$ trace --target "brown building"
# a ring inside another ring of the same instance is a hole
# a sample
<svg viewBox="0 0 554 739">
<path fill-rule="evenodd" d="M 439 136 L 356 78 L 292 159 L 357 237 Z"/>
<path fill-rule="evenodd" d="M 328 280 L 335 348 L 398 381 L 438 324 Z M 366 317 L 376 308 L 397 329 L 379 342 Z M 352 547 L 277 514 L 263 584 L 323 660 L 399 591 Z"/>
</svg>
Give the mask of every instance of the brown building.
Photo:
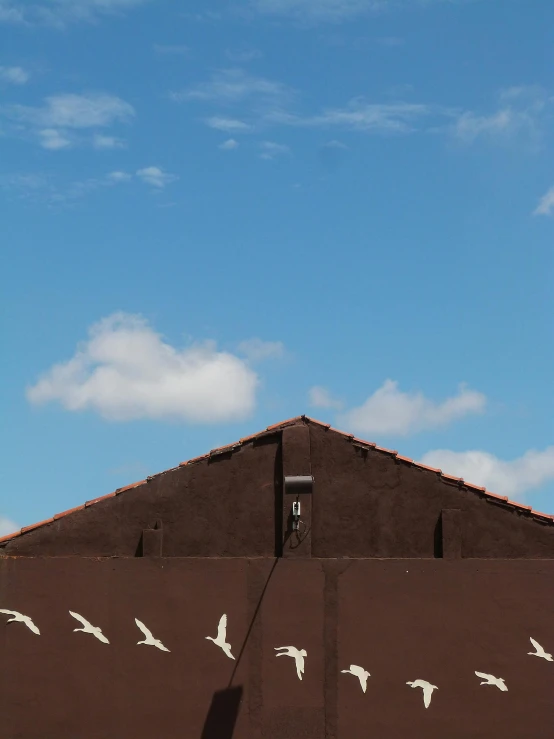
<svg viewBox="0 0 554 739">
<path fill-rule="evenodd" d="M 10 614 L 0 613 L 0 739 L 497 739 L 554 739 L 554 661 L 534 654 L 530 638 L 554 653 L 554 518 L 526 507 L 302 416 L 60 514 L 0 540 L 0 608 L 30 616 L 31 623 L 7 622 Z M 235 660 L 205 636 L 215 637 L 222 613 L 228 616 L 226 636 Z M 277 656 L 276 648 L 290 645 L 306 651 L 304 671 L 297 674 L 295 658 Z M 110 641 L 108 645 L 91 633 L 73 632 L 82 626 L 68 611 L 82 615 Z M 145 638 L 134 620 L 138 618 L 169 651 L 137 643 Z M 420 679 L 437 686 L 425 708 L 422 687 L 406 685 Z M 354 664 L 370 672 L 365 693 L 357 675 L 344 673 Z M 483 685 L 477 671 L 506 681 Z"/>
</svg>

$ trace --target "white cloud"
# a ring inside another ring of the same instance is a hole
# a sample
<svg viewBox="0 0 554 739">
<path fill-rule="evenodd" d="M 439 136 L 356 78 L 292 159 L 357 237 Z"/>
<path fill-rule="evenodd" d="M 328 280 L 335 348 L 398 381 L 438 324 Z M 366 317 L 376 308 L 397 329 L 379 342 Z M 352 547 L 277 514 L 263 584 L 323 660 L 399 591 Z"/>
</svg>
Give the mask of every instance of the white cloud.
<svg viewBox="0 0 554 739">
<path fill-rule="evenodd" d="M 33 24 L 40 23 L 60 27 L 74 21 L 93 21 L 103 15 L 114 14 L 143 4 L 150 0 L 35 0 L 0 0 L 0 22 L 23 23 Z"/>
<path fill-rule="evenodd" d="M 287 16 L 301 20 L 324 21 L 340 21 L 357 15 L 384 8 L 390 3 L 386 0 L 251 0 L 251 4 L 260 13 L 271 15 L 280 15 Z"/>
<path fill-rule="evenodd" d="M 471 0 L 248 0 L 248 6 L 261 14 L 286 17 L 295 20 L 312 23 L 321 22 L 338 22 L 350 20 L 358 16 L 372 13 L 380 13 L 388 9 L 411 8 L 415 5 L 423 8 L 429 5 L 444 2 L 462 4 Z"/>
<path fill-rule="evenodd" d="M 122 140 L 116 137 L 99 134 L 95 134 L 93 137 L 92 142 L 94 148 L 100 150 L 106 150 L 125 147 L 125 142 Z"/>
<path fill-rule="evenodd" d="M 197 100 L 215 102 L 219 104 L 226 103 L 235 103 L 253 99 L 274 103 L 290 99 L 294 92 L 283 83 L 250 74 L 241 69 L 233 68 L 218 71 L 214 73 L 209 81 L 202 83 L 195 87 L 172 95 L 173 100 Z"/>
<path fill-rule="evenodd" d="M 258 338 L 253 338 L 239 343 L 238 351 L 245 356 L 252 362 L 261 361 L 268 359 L 276 359 L 284 357 L 284 346 L 282 342 L 270 342 L 264 341 Z"/>
<path fill-rule="evenodd" d="M 206 124 L 211 128 L 229 133 L 244 133 L 251 130 L 252 127 L 248 124 L 240 120 L 218 116 L 213 116 L 205 120 Z"/>
<path fill-rule="evenodd" d="M 165 172 L 160 168 L 156 166 L 150 166 L 148 167 L 137 170 L 136 174 L 143 182 L 156 188 L 163 188 L 172 182 L 177 180 L 179 176 Z"/>
<path fill-rule="evenodd" d="M 281 110 L 273 111 L 266 115 L 266 121 L 290 126 L 330 128 L 335 127 L 369 132 L 394 133 L 405 133 L 414 130 L 414 124 L 422 118 L 429 115 L 432 111 L 430 107 L 424 104 L 408 103 L 399 102 L 395 103 L 365 103 L 361 97 L 353 100 L 344 108 L 327 109 L 321 114 L 310 116 L 303 116 L 291 114 Z"/>
<path fill-rule="evenodd" d="M 5 536 L 9 534 L 14 533 L 22 527 L 19 526 L 11 520 L 5 517 L 0 516 L 0 537 Z M 0 10 L 1 13 L 1 7 Z"/>
<path fill-rule="evenodd" d="M 218 148 L 222 149 L 223 150 L 233 150 L 237 148 L 238 148 L 239 144 L 238 143 L 235 139 L 230 138 L 220 144 Z"/>
<path fill-rule="evenodd" d="M 487 115 L 483 115 L 468 111 L 459 114 L 453 128 L 453 132 L 456 138 L 465 143 L 473 143 L 477 138 L 484 137 L 497 142 L 507 141 L 520 134 L 525 134 L 533 139 L 538 136 L 540 120 L 547 103 L 547 97 L 543 90 L 535 85 L 526 87 L 514 87 L 501 91 L 499 95 L 499 109 L 493 113 Z"/>
<path fill-rule="evenodd" d="M 6 108 L 6 112 L 9 116 L 38 126 L 52 128 L 92 128 L 109 126 L 117 122 L 126 122 L 136 114 L 133 107 L 119 97 L 103 93 L 90 93 L 86 94 L 62 94 L 46 97 L 43 107 L 35 107 L 19 105 L 13 105 Z"/>
<path fill-rule="evenodd" d="M 217 423 L 245 419 L 254 410 L 258 377 L 245 361 L 230 353 L 218 351 L 214 343 L 209 341 L 179 349 L 167 343 L 139 316 L 118 313 L 108 317 L 91 327 L 88 340 L 81 344 L 71 359 L 54 366 L 33 386 L 27 389 L 27 399 L 34 404 L 56 401 L 69 411 L 93 410 L 108 420 L 126 421 L 144 418 L 159 420 L 172 419 L 195 423 Z"/>
<path fill-rule="evenodd" d="M 260 158 L 270 160 L 274 159 L 279 156 L 290 153 L 290 149 L 287 145 L 281 144 L 271 141 L 265 141 L 260 144 L 262 151 L 260 154 Z"/>
<path fill-rule="evenodd" d="M 477 450 L 461 452 L 437 449 L 429 452 L 420 460 L 423 464 L 443 470 L 446 474 L 461 477 L 471 483 L 485 487 L 492 492 L 512 498 L 521 499 L 530 491 L 549 481 L 554 480 L 554 446 L 550 446 L 542 451 L 530 450 L 520 457 L 510 461 L 503 460 L 489 453 Z"/>
<path fill-rule="evenodd" d="M 252 49 L 250 50 L 240 50 L 236 51 L 228 50 L 226 52 L 227 57 L 232 61 L 236 63 L 246 63 L 258 58 L 262 57 L 262 52 L 256 49 Z"/>
<path fill-rule="evenodd" d="M 309 402 L 312 407 L 341 410 L 344 404 L 340 400 L 333 398 L 326 388 L 319 386 L 314 386 L 309 391 Z"/>
<path fill-rule="evenodd" d="M 542 196 L 536 208 L 533 212 L 533 215 L 551 215 L 554 211 L 554 185 Z"/>
<path fill-rule="evenodd" d="M 111 171 L 107 176 L 110 181 L 115 182 L 124 182 L 132 180 L 132 175 L 123 171 Z"/>
<path fill-rule="evenodd" d="M 343 143 L 338 140 L 331 140 L 324 144 L 324 148 L 331 149 L 336 149 L 345 150 L 349 148 Z"/>
<path fill-rule="evenodd" d="M 0 0 L 0 23 L 23 23 L 25 19 L 22 8 L 14 6 L 14 4 L 8 0 Z"/>
<path fill-rule="evenodd" d="M 30 77 L 29 73 L 19 66 L 8 67 L 0 66 L 0 81 L 18 85 L 23 85 L 28 81 Z"/>
<path fill-rule="evenodd" d="M 486 397 L 480 393 L 460 386 L 458 394 L 438 403 L 427 398 L 421 393 L 404 393 L 399 390 L 397 382 L 387 379 L 381 387 L 377 390 L 359 407 L 351 409 L 343 414 L 340 422 L 344 427 L 356 433 L 375 435 L 383 435 L 387 434 L 404 435 L 428 429 L 439 428 L 470 414 L 483 413 L 486 403 Z"/>
<path fill-rule="evenodd" d="M 72 141 L 59 131 L 55 129 L 43 129 L 39 131 L 41 147 L 51 150 L 58 150 L 68 148 L 72 146 Z"/>
</svg>

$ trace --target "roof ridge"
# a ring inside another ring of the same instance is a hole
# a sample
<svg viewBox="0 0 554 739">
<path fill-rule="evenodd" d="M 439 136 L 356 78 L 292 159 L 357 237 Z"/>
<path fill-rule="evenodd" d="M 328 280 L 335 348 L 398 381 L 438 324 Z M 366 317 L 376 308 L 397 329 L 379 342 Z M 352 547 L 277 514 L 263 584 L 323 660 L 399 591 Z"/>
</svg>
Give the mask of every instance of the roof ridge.
<svg viewBox="0 0 554 739">
<path fill-rule="evenodd" d="M 241 448 L 244 444 L 249 443 L 272 432 L 276 432 L 300 422 L 315 425 L 338 434 L 350 441 L 353 445 L 393 456 L 396 461 L 437 474 L 441 480 L 448 484 L 455 484 L 461 489 L 465 488 L 479 493 L 492 502 L 512 507 L 540 521 L 554 523 L 554 515 L 543 513 L 535 510 L 531 507 L 511 500 L 505 496 L 498 495 L 489 491 L 484 487 L 476 485 L 459 478 L 444 473 L 439 469 L 429 467 L 410 458 L 399 455 L 397 451 L 379 446 L 374 442 L 370 442 L 356 437 L 352 434 L 336 429 L 329 424 L 317 420 L 305 415 L 300 415 L 269 426 L 259 432 L 243 438 L 236 442 L 213 449 L 207 453 L 183 462 L 176 466 L 147 477 L 143 480 L 121 487 L 110 493 L 90 500 L 80 505 L 56 514 L 48 519 L 23 527 L 19 530 L 0 538 L 0 546 L 9 541 L 27 532 L 53 522 L 70 514 L 84 509 L 122 493 L 146 484 L 151 480 L 169 472 L 209 459 L 219 454 L 230 453 Z"/>
</svg>

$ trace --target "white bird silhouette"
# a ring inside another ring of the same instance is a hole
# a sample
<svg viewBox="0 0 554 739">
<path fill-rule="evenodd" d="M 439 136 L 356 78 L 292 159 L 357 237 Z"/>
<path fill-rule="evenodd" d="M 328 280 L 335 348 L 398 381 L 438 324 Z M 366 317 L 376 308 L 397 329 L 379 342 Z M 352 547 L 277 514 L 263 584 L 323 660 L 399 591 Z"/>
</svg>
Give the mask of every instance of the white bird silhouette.
<svg viewBox="0 0 554 739">
<path fill-rule="evenodd" d="M 480 683 L 480 685 L 487 685 L 496 686 L 499 690 L 504 691 L 509 691 L 505 683 L 504 679 L 495 677 L 495 676 L 488 674 L 475 671 L 475 674 L 479 677 L 483 678 L 483 682 Z"/>
<path fill-rule="evenodd" d="M 275 648 L 274 647 L 275 651 L 285 650 L 275 656 L 288 656 L 294 658 L 296 666 L 297 674 L 299 679 L 302 680 L 302 675 L 304 671 L 304 659 L 307 655 L 307 651 L 303 649 L 299 650 L 295 647 L 291 646 L 285 646 L 281 647 Z"/>
<path fill-rule="evenodd" d="M 410 682 L 405 683 L 413 688 L 423 688 L 423 696 L 424 704 L 425 708 L 428 708 L 431 702 L 432 694 L 434 690 L 438 689 L 438 687 L 433 685 L 427 681 L 421 679 L 417 679 L 417 680 Z"/>
<path fill-rule="evenodd" d="M 360 666 L 356 665 L 350 665 L 349 670 L 341 670 L 341 673 L 347 673 L 352 675 L 358 678 L 363 692 L 365 693 L 367 688 L 367 680 L 369 676 L 370 678 L 370 673 Z"/>
<path fill-rule="evenodd" d="M 143 644 L 156 647 L 163 651 L 169 652 L 170 650 L 165 647 L 160 640 L 155 638 L 150 630 L 139 620 L 135 618 L 135 622 L 146 638 L 144 640 L 137 642 L 138 645 Z"/>
<path fill-rule="evenodd" d="M 35 625 L 31 618 L 20 613 L 16 611 L 0 609 L 0 613 L 6 614 L 14 617 L 9 619 L 6 623 L 14 622 L 18 622 L 23 623 L 34 633 L 38 635 L 40 634 L 39 628 Z"/>
<path fill-rule="evenodd" d="M 83 624 L 83 628 L 77 628 L 72 631 L 76 632 L 81 631 L 81 632 L 90 634 L 94 636 L 99 640 L 104 643 L 109 644 L 109 640 L 103 635 L 102 630 L 98 627 L 92 626 L 90 622 L 80 615 L 74 612 L 69 611 L 70 615 L 77 620 Z"/>
<path fill-rule="evenodd" d="M 550 662 L 554 661 L 552 654 L 546 652 L 542 646 L 538 642 L 531 637 L 530 640 L 536 651 L 534 652 L 529 652 L 528 655 L 540 657 Z"/>
<path fill-rule="evenodd" d="M 226 642 L 227 614 L 223 614 L 220 619 L 218 625 L 217 637 L 215 638 L 209 636 L 205 637 L 207 640 L 211 640 L 214 644 L 221 648 L 224 653 L 231 659 L 235 659 L 231 652 L 231 645 Z"/>
</svg>

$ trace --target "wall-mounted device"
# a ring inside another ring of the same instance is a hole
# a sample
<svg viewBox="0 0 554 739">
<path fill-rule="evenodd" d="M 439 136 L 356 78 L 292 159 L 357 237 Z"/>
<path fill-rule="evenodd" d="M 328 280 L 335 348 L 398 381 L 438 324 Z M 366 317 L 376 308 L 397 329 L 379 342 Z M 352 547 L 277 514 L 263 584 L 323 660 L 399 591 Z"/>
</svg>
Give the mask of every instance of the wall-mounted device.
<svg viewBox="0 0 554 739">
<path fill-rule="evenodd" d="M 300 516 L 301 506 L 300 502 L 297 499 L 292 505 L 292 527 L 293 531 L 298 531 L 299 527 Z"/>
</svg>

